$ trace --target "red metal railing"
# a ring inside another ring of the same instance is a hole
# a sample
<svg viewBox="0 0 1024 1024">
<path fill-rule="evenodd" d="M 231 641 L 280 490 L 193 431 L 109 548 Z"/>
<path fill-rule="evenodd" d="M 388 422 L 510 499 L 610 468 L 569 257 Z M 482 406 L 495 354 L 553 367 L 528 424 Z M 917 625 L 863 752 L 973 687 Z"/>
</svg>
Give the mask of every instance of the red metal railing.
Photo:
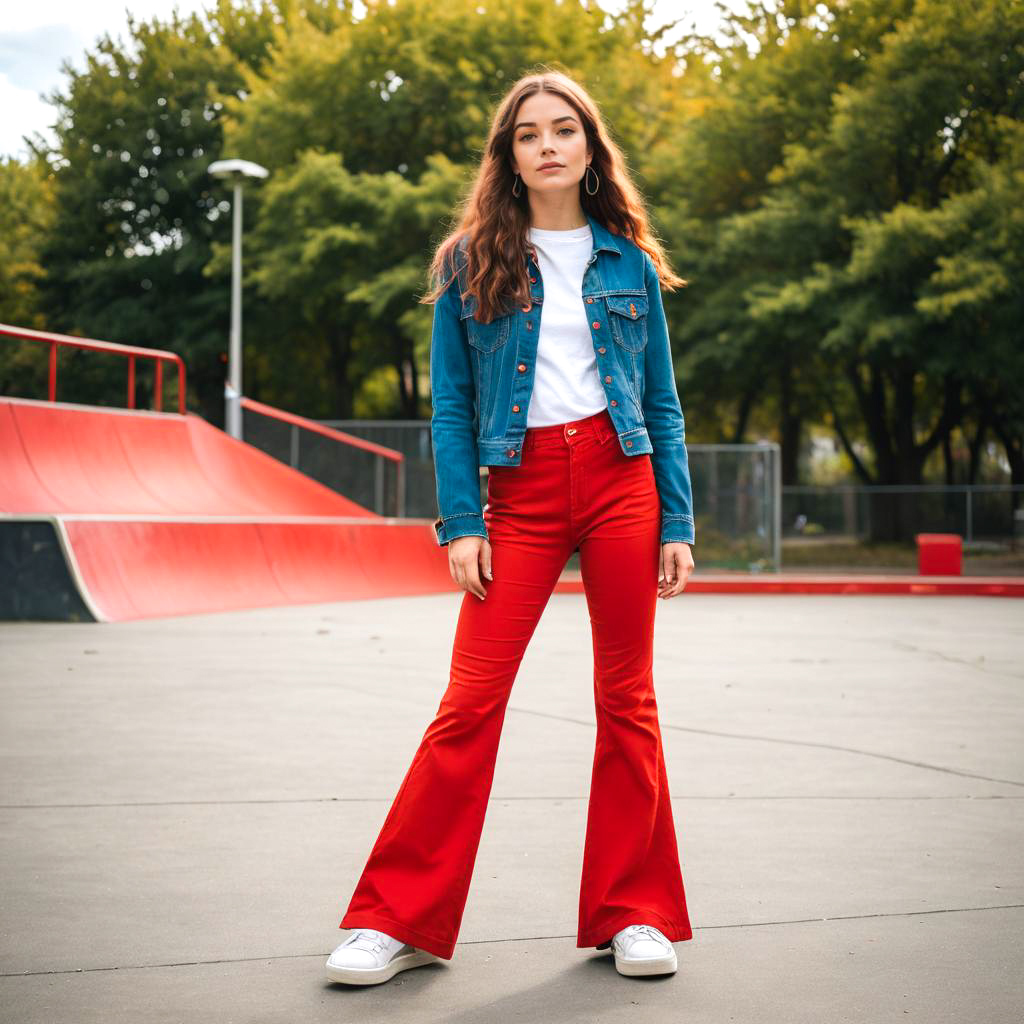
<svg viewBox="0 0 1024 1024">
<path fill-rule="evenodd" d="M 163 367 L 165 362 L 176 364 L 178 372 L 178 413 L 185 414 L 186 381 L 185 365 L 181 357 L 170 351 L 121 344 L 46 332 L 0 324 L 0 336 L 40 342 L 50 345 L 48 399 L 56 402 L 57 380 L 57 346 L 71 347 L 119 355 L 128 359 L 127 408 L 135 409 L 135 362 L 138 358 L 155 360 L 154 374 L 153 404 L 156 411 L 162 411 Z"/>
<path fill-rule="evenodd" d="M 240 402 L 242 407 L 323 435 L 332 439 L 364 450 L 399 463 L 403 462 L 405 457 L 403 453 L 356 436 L 326 426 L 315 421 L 262 403 L 242 395 Z"/>
<path fill-rule="evenodd" d="M 362 450 L 395 463 L 397 476 L 395 497 L 396 515 L 400 516 L 404 514 L 405 500 L 405 456 L 402 452 L 386 447 L 351 434 L 328 427 L 320 423 L 257 401 L 241 395 L 239 401 L 242 408 L 319 434 L 337 442 Z M 378 472 L 378 482 L 377 491 L 381 492 L 380 462 L 377 462 Z"/>
</svg>

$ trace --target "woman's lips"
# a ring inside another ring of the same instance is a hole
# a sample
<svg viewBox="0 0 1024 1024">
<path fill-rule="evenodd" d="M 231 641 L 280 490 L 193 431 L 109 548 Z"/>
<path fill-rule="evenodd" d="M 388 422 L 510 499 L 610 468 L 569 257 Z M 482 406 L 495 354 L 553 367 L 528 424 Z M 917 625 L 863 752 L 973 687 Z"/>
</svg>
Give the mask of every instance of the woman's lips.
<svg viewBox="0 0 1024 1024">
<path fill-rule="evenodd" d="M 548 173 L 561 170 L 564 167 L 561 165 L 551 165 L 549 166 L 540 168 L 541 173 Z"/>
</svg>

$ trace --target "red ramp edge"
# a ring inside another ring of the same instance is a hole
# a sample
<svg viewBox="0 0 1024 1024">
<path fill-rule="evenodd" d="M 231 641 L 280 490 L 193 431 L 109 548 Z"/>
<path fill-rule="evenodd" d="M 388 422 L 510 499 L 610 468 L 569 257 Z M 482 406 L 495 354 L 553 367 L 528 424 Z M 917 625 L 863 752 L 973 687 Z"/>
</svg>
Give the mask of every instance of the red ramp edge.
<svg viewBox="0 0 1024 1024">
<path fill-rule="evenodd" d="M 312 521 L 236 520 L 227 521 L 129 517 L 119 519 L 65 516 L 62 525 L 75 566 L 73 574 L 89 607 L 100 621 L 118 621 L 286 605 L 436 593 L 454 589 L 446 560 L 436 543 L 431 520 L 381 518 L 375 522 L 357 518 Z"/>
</svg>

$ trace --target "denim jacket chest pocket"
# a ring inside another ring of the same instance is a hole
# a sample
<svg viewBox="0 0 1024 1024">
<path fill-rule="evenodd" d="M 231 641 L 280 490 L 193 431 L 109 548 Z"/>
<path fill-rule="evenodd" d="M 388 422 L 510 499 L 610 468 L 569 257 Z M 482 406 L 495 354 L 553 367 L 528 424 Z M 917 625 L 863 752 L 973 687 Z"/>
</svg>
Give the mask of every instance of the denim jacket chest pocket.
<svg viewBox="0 0 1024 1024">
<path fill-rule="evenodd" d="M 507 344 L 512 334 L 512 313 L 497 316 L 489 323 L 482 323 L 475 319 L 477 299 L 471 296 L 464 300 L 460 316 L 471 352 L 476 390 L 476 407 L 481 438 L 495 437 L 505 429 L 498 397 L 501 393 Z"/>
<path fill-rule="evenodd" d="M 616 343 L 631 352 L 641 352 L 647 344 L 647 327 L 648 299 L 646 294 L 621 293 L 605 295 L 605 299 L 612 336 Z"/>
<path fill-rule="evenodd" d="M 644 421 L 643 404 L 645 389 L 645 351 L 648 341 L 648 299 L 646 294 L 624 293 L 605 295 L 607 318 L 620 363 L 624 369 L 632 386 L 629 390 L 629 397 L 633 400 L 640 423 Z"/>
<path fill-rule="evenodd" d="M 509 340 L 512 314 L 497 316 L 489 323 L 481 323 L 475 317 L 477 302 L 474 296 L 463 301 L 461 316 L 467 332 L 467 339 L 470 345 L 481 352 L 492 353 Z"/>
</svg>

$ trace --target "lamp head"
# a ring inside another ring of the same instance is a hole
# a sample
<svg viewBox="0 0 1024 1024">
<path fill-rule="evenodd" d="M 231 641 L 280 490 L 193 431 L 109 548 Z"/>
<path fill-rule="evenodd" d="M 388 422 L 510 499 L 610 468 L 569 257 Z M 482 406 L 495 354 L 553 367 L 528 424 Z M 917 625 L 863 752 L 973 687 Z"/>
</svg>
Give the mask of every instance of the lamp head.
<svg viewBox="0 0 1024 1024">
<path fill-rule="evenodd" d="M 213 162 L 208 168 L 208 172 L 214 177 L 227 180 L 237 180 L 245 178 L 263 179 L 267 177 L 269 173 L 267 169 L 254 162 L 238 159 L 226 159 Z"/>
</svg>

